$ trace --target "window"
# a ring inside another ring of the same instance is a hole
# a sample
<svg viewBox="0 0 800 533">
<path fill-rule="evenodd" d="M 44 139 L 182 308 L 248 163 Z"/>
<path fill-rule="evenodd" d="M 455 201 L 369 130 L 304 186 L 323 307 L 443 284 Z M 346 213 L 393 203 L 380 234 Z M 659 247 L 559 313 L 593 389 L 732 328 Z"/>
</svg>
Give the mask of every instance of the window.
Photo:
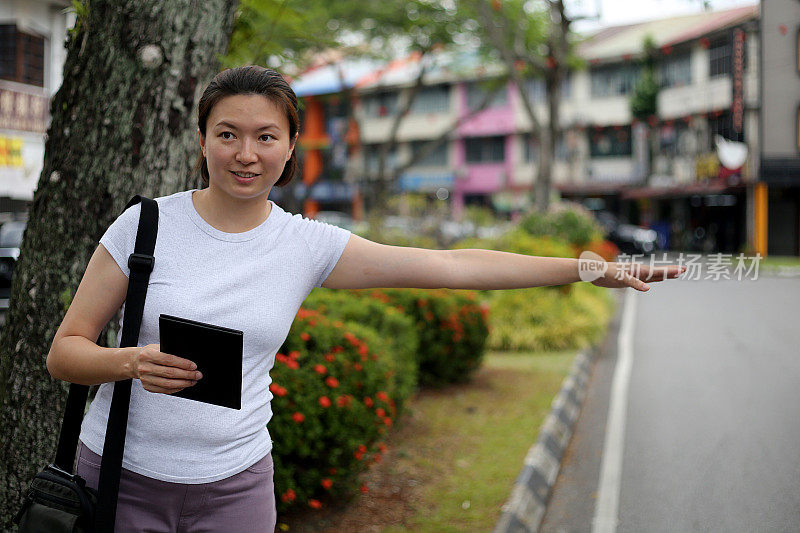
<svg viewBox="0 0 800 533">
<path fill-rule="evenodd" d="M 708 118 L 708 130 L 709 136 L 708 145 L 709 149 L 714 150 L 716 145 L 715 143 L 714 136 L 718 134 L 726 139 L 735 141 L 744 142 L 744 133 L 734 133 L 732 126 L 732 119 L 730 111 L 726 111 Z"/>
<path fill-rule="evenodd" d="M 592 130 L 590 136 L 590 153 L 592 158 L 609 157 L 623 157 L 632 155 L 631 126 L 616 126 L 614 127 L 606 127 Z"/>
<path fill-rule="evenodd" d="M 362 97 L 362 107 L 365 114 L 372 117 L 379 117 L 390 116 L 396 113 L 398 96 L 397 92 L 379 92 Z"/>
<path fill-rule="evenodd" d="M 0 30 L 0 78 L 26 84 L 44 87 L 44 38 L 18 31 L 15 25 L 1 25 Z"/>
<path fill-rule="evenodd" d="M 483 101 L 487 93 L 493 90 L 478 82 L 471 82 L 466 85 L 467 93 L 467 105 L 468 109 L 476 109 Z M 507 101 L 507 86 L 497 87 L 488 104 L 488 108 L 499 107 L 506 105 Z"/>
<path fill-rule="evenodd" d="M 543 102 L 546 98 L 546 86 L 544 80 L 540 78 L 527 79 L 525 83 L 525 89 L 529 97 L 532 102 Z M 571 90 L 571 76 L 568 72 L 565 77 L 561 82 L 561 98 L 569 98 Z"/>
<path fill-rule="evenodd" d="M 450 109 L 450 86 L 445 84 L 440 85 L 421 87 L 415 97 L 411 107 L 411 112 L 416 114 L 435 113 L 447 113 Z"/>
<path fill-rule="evenodd" d="M 626 64 L 621 64 L 598 67 L 591 69 L 591 92 L 593 97 L 601 97 L 627 95 L 632 92 L 633 88 L 638 77 L 640 68 L 636 65 L 628 63 Z"/>
<path fill-rule="evenodd" d="M 728 75 L 731 73 L 731 55 L 732 53 L 730 40 L 726 39 L 718 40 L 711 44 L 709 51 L 710 61 L 709 76 L 714 77 Z"/>
<path fill-rule="evenodd" d="M 657 74 L 659 86 L 663 88 L 685 86 L 691 84 L 691 64 L 689 52 L 665 58 L 659 66 Z"/>
<path fill-rule="evenodd" d="M 523 155 L 525 163 L 537 160 L 539 156 L 539 152 L 540 148 L 538 140 L 530 134 L 526 134 L 522 137 L 523 141 L 524 155 Z M 554 159 L 560 161 L 567 161 L 567 155 L 566 146 L 563 133 L 557 140 L 554 147 Z"/>
<path fill-rule="evenodd" d="M 364 159 L 365 171 L 369 173 L 374 173 L 378 171 L 379 154 L 382 146 L 378 144 L 364 145 Z M 397 165 L 396 148 L 387 154 L 386 163 L 386 170 L 390 170 L 396 168 Z"/>
<path fill-rule="evenodd" d="M 426 149 L 428 144 L 431 141 L 415 141 L 410 143 L 412 153 L 412 157 L 414 161 L 413 166 L 433 166 L 440 167 L 448 165 L 448 142 L 441 142 L 428 156 L 421 159 L 418 159 L 419 154 Z"/>
<path fill-rule="evenodd" d="M 686 154 L 686 136 L 692 134 L 684 121 L 677 121 L 663 125 L 658 129 L 659 151 L 661 155 L 670 156 L 676 156 Z"/>
<path fill-rule="evenodd" d="M 479 163 L 502 162 L 505 158 L 505 138 L 501 136 L 495 137 L 485 137 L 469 138 L 465 140 L 466 163 Z"/>
</svg>

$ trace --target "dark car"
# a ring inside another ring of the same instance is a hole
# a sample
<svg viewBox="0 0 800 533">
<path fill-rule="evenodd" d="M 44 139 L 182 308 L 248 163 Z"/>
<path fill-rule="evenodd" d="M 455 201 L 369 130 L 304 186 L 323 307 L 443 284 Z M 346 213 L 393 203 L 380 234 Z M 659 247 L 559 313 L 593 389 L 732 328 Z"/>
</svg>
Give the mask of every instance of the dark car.
<svg viewBox="0 0 800 533">
<path fill-rule="evenodd" d="M 21 241 L 26 225 L 26 221 L 9 221 L 0 226 L 0 309 L 4 309 L 8 307 L 8 300 L 10 293 L 11 281 L 16 262 L 19 256 Z"/>
<path fill-rule="evenodd" d="M 618 247 L 621 253 L 630 255 L 639 254 L 647 255 L 657 250 L 658 246 L 658 235 L 656 231 L 630 224 L 621 223 L 614 214 L 605 211 L 595 212 L 595 216 L 606 232 L 606 238 Z"/>
</svg>

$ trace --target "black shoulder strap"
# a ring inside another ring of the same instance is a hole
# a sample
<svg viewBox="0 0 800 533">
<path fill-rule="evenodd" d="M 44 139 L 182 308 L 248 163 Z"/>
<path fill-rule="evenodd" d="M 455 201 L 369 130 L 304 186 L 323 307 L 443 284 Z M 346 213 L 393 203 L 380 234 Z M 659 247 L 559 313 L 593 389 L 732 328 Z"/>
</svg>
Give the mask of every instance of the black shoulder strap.
<svg viewBox="0 0 800 533">
<path fill-rule="evenodd" d="M 86 402 L 89 390 L 88 386 L 73 383 L 70 386 L 54 462 L 53 465 L 66 473 L 72 472 Z M 126 209 L 139 202 L 143 201 L 143 209 L 140 219 L 137 234 L 137 244 L 134 252 L 140 251 L 138 241 L 142 240 L 143 248 L 150 251 L 151 258 L 157 233 L 158 210 L 156 202 L 136 195 L 127 205 Z M 136 314 L 133 310 L 128 315 L 128 307 L 131 301 L 130 285 L 133 275 L 129 280 L 129 289 L 126 307 L 125 322 L 128 322 L 127 317 Z M 146 291 L 147 282 L 150 274 L 144 282 L 144 290 L 139 282 L 139 291 Z M 139 318 L 135 327 L 137 337 L 141 318 Z M 144 296 L 142 293 L 140 308 L 143 309 Z M 151 205 L 148 209 L 144 210 L 144 205 Z M 142 261 L 142 259 L 137 259 L 133 261 Z M 141 280 L 140 275 L 135 276 Z M 135 339 L 134 344 L 139 340 Z M 143 235 L 143 240 L 139 237 Z"/>
<path fill-rule="evenodd" d="M 128 416 L 132 379 L 115 382 L 102 456 L 98 490 L 98 504 L 95 519 L 95 530 L 101 533 L 114 531 L 116 510 Z M 120 347 L 128 347 L 137 345 L 148 284 L 155 260 L 153 255 L 156 241 L 158 224 L 158 206 L 154 200 L 136 195 L 128 204 L 129 207 L 141 201 L 142 205 L 134 251 L 129 257 L 128 265 L 130 269 L 128 289 L 126 298 Z"/>
</svg>

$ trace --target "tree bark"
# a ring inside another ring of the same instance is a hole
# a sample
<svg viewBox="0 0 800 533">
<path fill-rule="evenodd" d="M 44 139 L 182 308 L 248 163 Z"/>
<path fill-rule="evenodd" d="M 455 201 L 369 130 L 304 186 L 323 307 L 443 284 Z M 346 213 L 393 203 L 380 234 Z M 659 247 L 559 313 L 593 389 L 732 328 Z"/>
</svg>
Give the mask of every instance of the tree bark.
<svg viewBox="0 0 800 533">
<path fill-rule="evenodd" d="M 0 530 L 10 530 L 23 491 L 35 473 L 53 459 L 69 384 L 51 379 L 44 361 L 57 328 L 100 236 L 133 194 L 160 196 L 198 185 L 190 170 L 198 152 L 194 110 L 204 87 L 218 70 L 217 54 L 225 53 L 238 3 L 234 0 L 87 0 L 88 14 L 79 18 L 68 42 L 62 87 L 53 98 L 42 172 L 34 197 L 12 285 L 11 304 L 0 342 Z"/>
</svg>

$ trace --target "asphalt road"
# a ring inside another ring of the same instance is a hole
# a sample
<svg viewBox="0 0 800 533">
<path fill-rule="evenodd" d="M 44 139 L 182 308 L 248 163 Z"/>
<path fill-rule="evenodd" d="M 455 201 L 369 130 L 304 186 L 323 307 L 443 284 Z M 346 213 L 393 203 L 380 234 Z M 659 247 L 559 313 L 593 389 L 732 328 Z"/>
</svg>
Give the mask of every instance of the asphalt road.
<svg viewBox="0 0 800 533">
<path fill-rule="evenodd" d="M 624 420 L 621 471 L 616 489 L 619 495 L 616 532 L 767 531 L 800 531 L 800 278 L 761 277 L 757 280 L 681 280 L 653 285 L 649 293 L 637 293 L 632 338 L 632 362 Z M 616 365 L 620 316 L 616 317 L 595 367 L 585 403 L 541 528 L 544 532 L 591 531 L 596 506 L 613 378 Z"/>
</svg>

